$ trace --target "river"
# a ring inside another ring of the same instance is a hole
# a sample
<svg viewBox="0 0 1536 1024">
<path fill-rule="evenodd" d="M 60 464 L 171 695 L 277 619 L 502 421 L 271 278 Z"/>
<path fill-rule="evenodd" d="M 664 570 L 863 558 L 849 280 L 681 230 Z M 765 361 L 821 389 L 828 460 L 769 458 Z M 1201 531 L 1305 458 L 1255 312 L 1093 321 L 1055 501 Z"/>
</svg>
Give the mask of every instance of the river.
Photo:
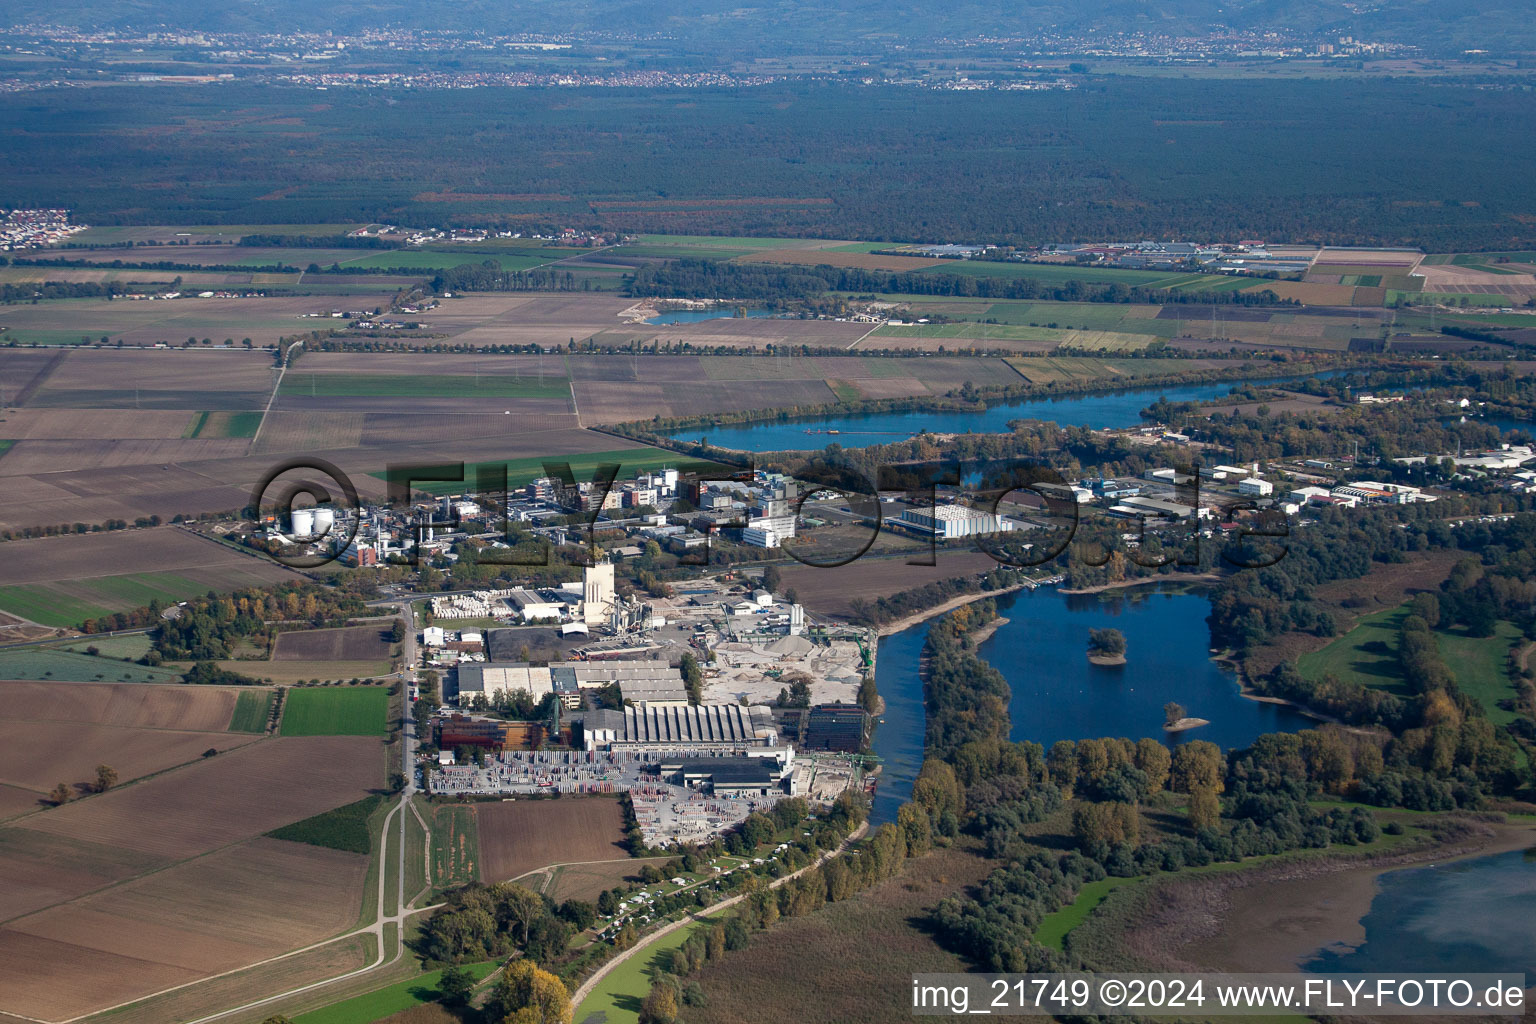
<svg viewBox="0 0 1536 1024">
<path fill-rule="evenodd" d="M 1223 398 L 1240 386 L 1293 382 L 1304 378 L 1267 378 L 1248 381 L 1225 381 L 1158 387 L 1141 387 L 1036 399 L 995 405 L 984 411 L 900 412 L 836 415 L 808 419 L 690 428 L 667 435 L 678 439 L 692 441 L 702 437 L 718 447 L 747 451 L 814 450 L 835 442 L 846 447 L 861 447 L 903 440 L 925 430 L 937 433 L 1007 433 L 1009 420 L 1036 419 L 1073 427 L 1122 428 L 1141 424 L 1140 412 L 1162 396 L 1173 402 L 1202 401 Z M 1340 371 L 1329 371 L 1315 376 L 1328 377 Z"/>
<path fill-rule="evenodd" d="M 1006 676 L 1011 688 L 1011 739 L 1036 741 L 1047 748 L 1057 740 L 1105 737 L 1154 738 L 1172 745 L 1199 738 L 1227 748 L 1246 746 L 1263 733 L 1301 730 L 1314 722 L 1291 707 L 1243 698 L 1234 675 L 1210 660 L 1207 595 L 1199 591 L 1149 586 L 1095 595 L 1065 595 L 1052 588 L 1018 592 L 998 599 L 999 612 L 1010 620 L 981 645 L 978 653 Z M 923 693 L 916 666 L 931 623 L 922 623 L 880 640 L 875 684 L 887 707 L 874 735 L 873 752 L 883 760 L 873 817 L 875 824 L 894 819 L 895 809 L 908 798 L 923 755 Z M 1091 665 L 1085 658 L 1089 628 L 1117 627 L 1127 638 L 1127 664 L 1109 668 Z M 1171 736 L 1162 729 L 1165 702 L 1181 703 L 1190 716 L 1208 719 L 1211 724 Z"/>
<path fill-rule="evenodd" d="M 1536 863 L 1522 850 L 1431 866 L 1393 871 L 1381 876 L 1379 890 L 1362 922 L 1366 940 L 1356 948 L 1324 950 L 1303 966 L 1309 971 L 1331 973 L 1504 973 L 1536 974 Z"/>
</svg>

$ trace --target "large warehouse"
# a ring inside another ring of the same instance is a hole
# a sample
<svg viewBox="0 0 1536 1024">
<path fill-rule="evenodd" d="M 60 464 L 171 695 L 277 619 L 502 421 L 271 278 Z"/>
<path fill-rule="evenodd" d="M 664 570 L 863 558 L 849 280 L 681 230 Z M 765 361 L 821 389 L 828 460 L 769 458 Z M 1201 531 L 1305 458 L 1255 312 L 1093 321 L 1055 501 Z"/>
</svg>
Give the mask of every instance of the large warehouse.
<svg viewBox="0 0 1536 1024">
<path fill-rule="evenodd" d="M 655 752 L 674 752 L 695 755 L 770 752 L 778 747 L 779 736 L 769 709 L 763 706 L 744 707 L 738 704 L 713 704 L 694 706 L 627 706 L 621 711 L 588 712 L 583 719 L 584 746 L 589 750 L 604 749 Z"/>
<path fill-rule="evenodd" d="M 626 701 L 651 704 L 687 704 L 687 695 L 680 670 L 662 661 L 634 660 L 553 662 L 544 667 L 522 662 L 463 663 L 458 667 L 457 690 L 460 698 L 481 694 L 492 699 L 498 692 L 524 690 L 537 702 L 550 693 L 557 693 L 567 708 L 581 707 L 579 688 L 597 689 L 617 682 Z"/>
</svg>

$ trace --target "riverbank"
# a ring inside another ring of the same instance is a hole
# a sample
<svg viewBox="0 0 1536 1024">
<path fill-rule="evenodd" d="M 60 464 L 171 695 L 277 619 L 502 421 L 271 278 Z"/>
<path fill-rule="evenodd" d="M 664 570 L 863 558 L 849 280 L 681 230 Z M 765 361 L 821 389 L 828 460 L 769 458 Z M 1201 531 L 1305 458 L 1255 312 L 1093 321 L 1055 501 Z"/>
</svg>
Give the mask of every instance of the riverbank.
<svg viewBox="0 0 1536 1024">
<path fill-rule="evenodd" d="M 1245 672 L 1243 663 L 1228 649 L 1213 654 L 1210 660 L 1234 673 L 1241 697 L 1256 702 L 1286 707 L 1323 724 L 1341 725 L 1350 731 L 1364 734 L 1376 731 L 1353 726 L 1347 726 L 1338 718 L 1317 710 L 1305 704 L 1288 699 L 1261 693 L 1254 688 Z"/>
<path fill-rule="evenodd" d="M 970 631 L 969 637 L 973 645 L 978 647 L 990 638 L 996 631 L 1010 622 L 1009 618 L 1000 615 L 979 628 Z"/>
<path fill-rule="evenodd" d="M 1141 922 L 1132 922 L 1125 941 L 1128 950 L 1156 970 L 1184 971 L 1200 969 L 1265 973 L 1291 972 L 1325 948 L 1358 946 L 1366 938 L 1362 920 L 1370 910 L 1381 876 L 1395 870 L 1520 850 L 1536 844 L 1536 825 L 1521 823 L 1468 822 L 1468 832 L 1443 841 L 1373 857 L 1309 857 L 1246 870 L 1214 872 L 1169 881 L 1155 897 L 1155 904 Z"/>
<path fill-rule="evenodd" d="M 1061 589 L 1060 593 L 1068 595 L 1088 595 L 1128 589 L 1153 584 L 1176 583 L 1206 583 L 1218 581 L 1222 578 L 1218 573 L 1202 573 L 1200 574 L 1178 574 L 1137 578 L 1077 589 Z"/>
<path fill-rule="evenodd" d="M 1025 588 L 1025 583 L 1010 587 L 961 595 L 927 609 L 914 613 L 881 626 L 877 631 L 878 636 L 883 637 L 898 633 L 921 623 L 940 616 L 961 606 L 985 599 L 1009 594 Z M 994 632 L 1002 622 L 993 627 Z"/>
</svg>

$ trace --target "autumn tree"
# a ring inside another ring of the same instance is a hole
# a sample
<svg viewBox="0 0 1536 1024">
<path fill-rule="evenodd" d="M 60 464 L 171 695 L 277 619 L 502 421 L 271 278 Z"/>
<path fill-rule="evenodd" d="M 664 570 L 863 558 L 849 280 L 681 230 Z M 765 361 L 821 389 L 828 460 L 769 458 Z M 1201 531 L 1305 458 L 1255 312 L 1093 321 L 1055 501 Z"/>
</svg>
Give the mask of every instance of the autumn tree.
<svg viewBox="0 0 1536 1024">
<path fill-rule="evenodd" d="M 95 791 L 99 793 L 105 792 L 113 787 L 118 782 L 118 772 L 108 764 L 99 764 L 96 769 Z"/>
<path fill-rule="evenodd" d="M 529 959 L 519 959 L 511 962 L 503 973 L 487 1008 L 490 1012 L 488 1019 L 499 1019 L 506 1024 L 572 1024 L 573 1013 L 568 992 L 563 983 L 554 975 L 541 969 Z"/>
<path fill-rule="evenodd" d="M 670 978 L 658 978 L 652 985 L 650 990 L 641 1005 L 639 1017 L 640 1024 L 672 1024 L 676 1021 L 680 1008 L 676 987 Z"/>
<path fill-rule="evenodd" d="M 49 795 L 50 800 L 56 805 L 62 805 L 68 802 L 72 795 L 72 790 L 68 783 L 64 782 L 59 782 Z"/>
<path fill-rule="evenodd" d="M 1147 776 L 1147 785 L 1150 792 L 1161 791 L 1166 785 L 1170 776 L 1172 756 L 1165 745 L 1150 738 L 1141 738 L 1135 746 L 1134 765 Z"/>
</svg>

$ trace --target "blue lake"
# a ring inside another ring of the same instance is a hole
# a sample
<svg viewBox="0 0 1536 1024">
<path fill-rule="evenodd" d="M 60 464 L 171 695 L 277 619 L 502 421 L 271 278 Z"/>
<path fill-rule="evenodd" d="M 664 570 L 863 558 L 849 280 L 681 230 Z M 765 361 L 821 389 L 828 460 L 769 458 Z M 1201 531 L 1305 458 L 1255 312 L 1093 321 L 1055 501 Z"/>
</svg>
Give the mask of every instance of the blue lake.
<svg viewBox="0 0 1536 1024">
<path fill-rule="evenodd" d="M 1162 397 L 1174 402 L 1219 399 L 1245 384 L 1275 384 L 1299 378 L 1268 378 L 1250 381 L 1226 381 L 1163 387 L 1143 387 L 1039 399 L 995 405 L 982 412 L 898 412 L 847 415 L 697 428 L 674 432 L 668 436 L 691 441 L 704 436 L 712 445 L 744 451 L 815 450 L 832 443 L 855 448 L 905 439 L 925 430 L 940 433 L 1006 433 L 1011 419 L 1037 419 L 1074 427 L 1121 428 L 1141 424 L 1140 411 Z M 1324 378 L 1338 371 L 1316 375 Z"/>
<path fill-rule="evenodd" d="M 658 325 L 694 323 L 717 319 L 736 318 L 737 312 L 736 307 L 722 307 L 709 310 L 680 310 L 661 313 L 656 317 L 643 321 L 647 324 Z M 744 318 L 759 318 L 773 316 L 775 311 L 767 309 L 747 309 L 744 313 Z"/>
<path fill-rule="evenodd" d="M 1102 595 L 1063 595 L 1051 587 L 1000 597 L 999 611 L 1010 620 L 979 648 L 980 655 L 1005 675 L 1011 687 L 1011 739 L 1037 741 L 1048 748 L 1055 741 L 1109 736 L 1158 739 L 1171 745 L 1200 738 L 1227 748 L 1246 746 L 1263 733 L 1301 730 L 1314 722 L 1290 707 L 1244 699 L 1233 674 L 1210 661 L 1207 596 L 1150 586 Z M 873 819 L 877 824 L 894 818 L 896 808 L 910 796 L 911 786 L 922 763 L 924 715 L 917 662 L 931 624 L 923 623 L 880 640 L 875 681 L 887 708 L 874 734 L 873 751 L 883 760 Z M 1117 627 L 1127 638 L 1127 665 L 1116 667 L 1091 666 L 1086 657 L 1089 628 Z M 1208 719 L 1211 724 L 1171 736 L 1162 729 L 1165 702 L 1182 704 L 1190 716 Z"/>
<path fill-rule="evenodd" d="M 1434 866 L 1393 871 L 1381 876 L 1380 889 L 1364 919 L 1365 942 L 1353 950 L 1326 950 L 1304 965 L 1305 970 L 1325 973 L 1506 972 L 1536 975 L 1536 863 L 1521 850 Z"/>
</svg>

